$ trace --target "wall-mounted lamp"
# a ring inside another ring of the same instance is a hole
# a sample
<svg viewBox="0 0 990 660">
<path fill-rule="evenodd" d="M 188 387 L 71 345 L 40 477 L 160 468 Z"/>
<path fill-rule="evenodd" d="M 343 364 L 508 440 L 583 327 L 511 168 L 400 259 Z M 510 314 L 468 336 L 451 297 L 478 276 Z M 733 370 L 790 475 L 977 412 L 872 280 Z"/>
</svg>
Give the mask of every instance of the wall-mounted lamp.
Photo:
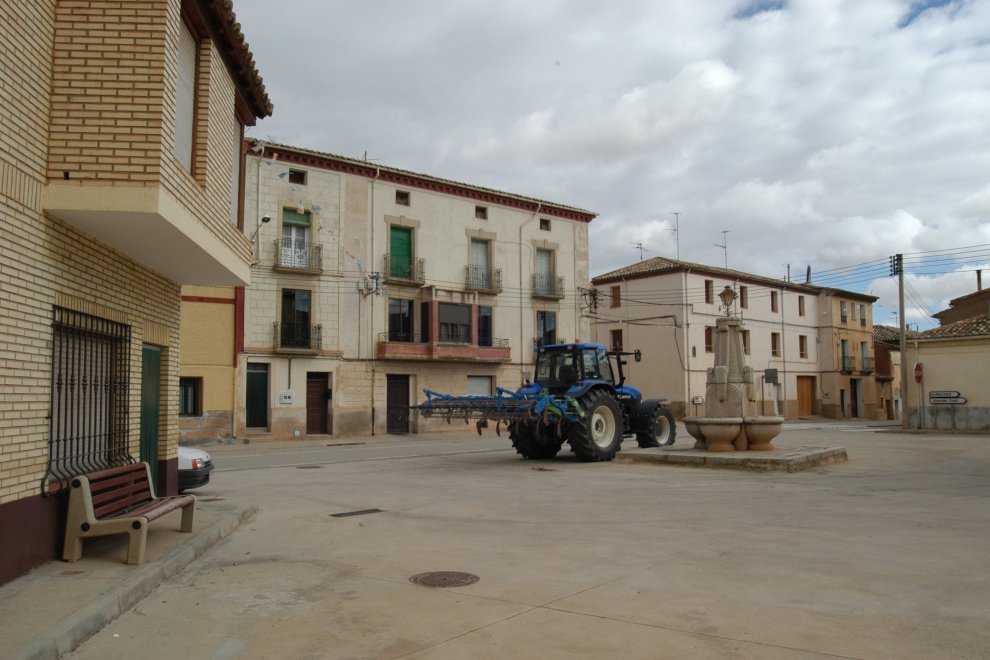
<svg viewBox="0 0 990 660">
<path fill-rule="evenodd" d="M 270 222 L 272 218 L 268 215 L 264 215 L 261 219 L 258 225 L 249 240 L 253 243 L 262 226 Z"/>
</svg>

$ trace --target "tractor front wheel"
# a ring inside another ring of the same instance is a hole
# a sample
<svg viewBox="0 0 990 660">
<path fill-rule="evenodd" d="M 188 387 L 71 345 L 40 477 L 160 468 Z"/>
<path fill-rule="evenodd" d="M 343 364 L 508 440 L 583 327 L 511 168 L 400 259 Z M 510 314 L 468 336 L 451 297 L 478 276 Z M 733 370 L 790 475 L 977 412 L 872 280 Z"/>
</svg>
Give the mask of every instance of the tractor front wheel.
<svg viewBox="0 0 990 660">
<path fill-rule="evenodd" d="M 527 459 L 546 459 L 553 458 L 560 450 L 562 443 L 553 441 L 547 442 L 536 429 L 533 423 L 519 421 L 511 424 L 509 428 L 509 435 L 516 452 Z"/>
<path fill-rule="evenodd" d="M 675 420 L 672 412 L 665 406 L 657 405 L 651 414 L 648 427 L 645 431 L 635 434 L 640 448 L 667 446 L 674 444 L 676 432 Z"/>
<path fill-rule="evenodd" d="M 584 413 L 583 418 L 572 424 L 568 439 L 572 450 L 578 458 L 584 461 L 611 461 L 619 450 L 622 439 L 622 418 L 619 406 L 615 399 L 603 390 L 599 389 L 589 391 L 581 402 Z"/>
</svg>

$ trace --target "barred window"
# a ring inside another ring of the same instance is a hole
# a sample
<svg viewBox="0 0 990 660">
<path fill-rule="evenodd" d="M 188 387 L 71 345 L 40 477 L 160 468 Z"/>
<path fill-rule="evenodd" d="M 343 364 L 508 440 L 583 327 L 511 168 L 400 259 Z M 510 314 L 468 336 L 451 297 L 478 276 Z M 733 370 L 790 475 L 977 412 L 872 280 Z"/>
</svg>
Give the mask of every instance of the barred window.
<svg viewBox="0 0 990 660">
<path fill-rule="evenodd" d="M 42 482 L 43 494 L 50 495 L 67 487 L 70 479 L 81 474 L 133 462 L 128 450 L 130 326 L 64 308 L 55 307 L 53 311 L 49 456 L 47 472 Z"/>
</svg>

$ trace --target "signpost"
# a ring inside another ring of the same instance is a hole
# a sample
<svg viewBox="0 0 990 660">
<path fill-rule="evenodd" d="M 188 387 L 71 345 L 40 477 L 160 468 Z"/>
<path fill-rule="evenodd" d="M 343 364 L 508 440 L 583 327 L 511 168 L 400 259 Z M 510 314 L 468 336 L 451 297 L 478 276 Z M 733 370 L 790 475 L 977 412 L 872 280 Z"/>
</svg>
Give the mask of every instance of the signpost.
<svg viewBox="0 0 990 660">
<path fill-rule="evenodd" d="M 929 404 L 953 404 L 957 405 L 967 403 L 967 399 L 961 396 L 960 392 L 956 391 L 929 391 Z"/>
</svg>

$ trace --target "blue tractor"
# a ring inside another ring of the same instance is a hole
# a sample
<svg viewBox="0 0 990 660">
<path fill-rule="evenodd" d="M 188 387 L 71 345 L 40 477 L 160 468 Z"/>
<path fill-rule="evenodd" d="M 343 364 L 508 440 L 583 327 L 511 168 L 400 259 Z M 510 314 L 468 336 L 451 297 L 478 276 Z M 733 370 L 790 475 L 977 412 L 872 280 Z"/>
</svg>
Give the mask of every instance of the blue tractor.
<svg viewBox="0 0 990 660">
<path fill-rule="evenodd" d="M 585 461 L 609 461 L 618 453 L 623 438 L 635 436 L 640 447 L 654 447 L 673 444 L 675 437 L 674 417 L 663 399 L 643 399 L 640 390 L 625 384 L 623 357 L 632 356 L 638 362 L 641 358 L 641 352 L 610 351 L 600 344 L 576 343 L 541 346 L 537 351 L 534 380 L 515 391 L 498 388 L 496 396 L 450 396 L 426 390 L 427 402 L 413 407 L 423 416 L 452 419 L 477 420 L 478 432 L 494 421 L 498 434 L 504 425 L 517 452 L 527 459 L 546 459 L 554 457 L 566 441 L 578 458 Z"/>
</svg>

